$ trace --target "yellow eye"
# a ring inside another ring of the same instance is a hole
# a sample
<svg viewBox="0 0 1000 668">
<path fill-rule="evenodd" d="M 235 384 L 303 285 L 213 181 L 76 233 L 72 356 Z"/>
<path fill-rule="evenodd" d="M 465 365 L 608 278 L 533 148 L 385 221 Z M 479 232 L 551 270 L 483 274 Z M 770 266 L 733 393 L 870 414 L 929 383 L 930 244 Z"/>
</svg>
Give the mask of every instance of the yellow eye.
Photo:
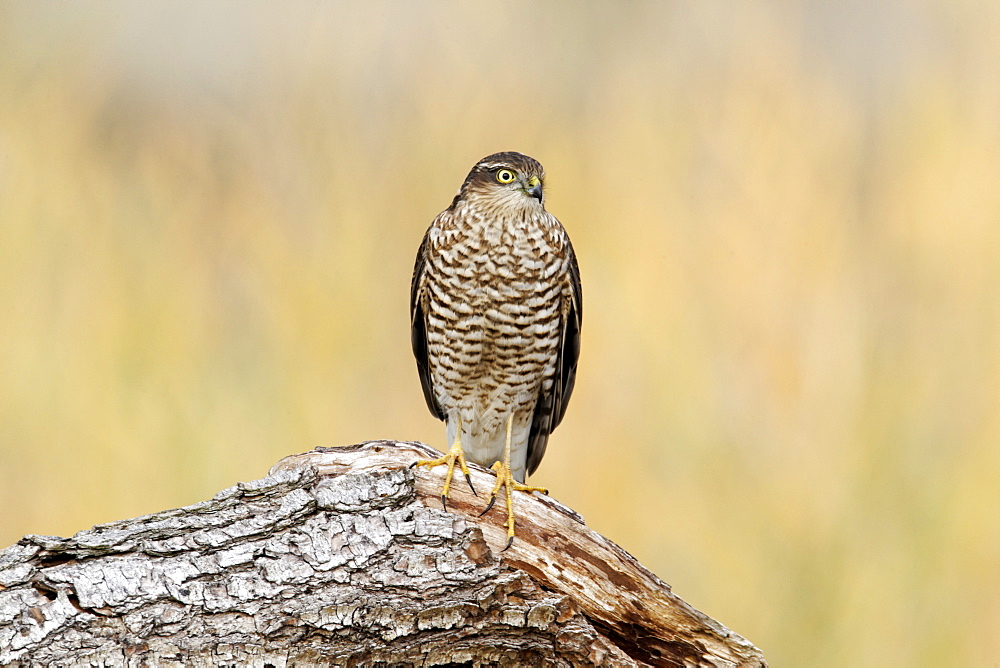
<svg viewBox="0 0 1000 668">
<path fill-rule="evenodd" d="M 516 175 L 511 170 L 507 169 L 501 169 L 496 172 L 495 178 L 498 182 L 502 184 L 507 184 L 512 182 L 516 179 Z"/>
</svg>

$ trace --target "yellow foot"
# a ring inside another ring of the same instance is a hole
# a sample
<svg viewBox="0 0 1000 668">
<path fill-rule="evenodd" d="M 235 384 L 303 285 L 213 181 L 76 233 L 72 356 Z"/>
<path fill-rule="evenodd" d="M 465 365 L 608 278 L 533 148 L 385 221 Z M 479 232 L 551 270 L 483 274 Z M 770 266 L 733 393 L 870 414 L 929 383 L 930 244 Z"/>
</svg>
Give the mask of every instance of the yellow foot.
<svg viewBox="0 0 1000 668">
<path fill-rule="evenodd" d="M 447 469 L 441 495 L 442 504 L 444 509 L 447 510 L 447 501 L 450 491 L 450 486 L 454 471 L 456 462 L 457 462 L 466 479 L 468 484 L 474 495 L 478 495 L 471 481 L 471 477 L 461 445 L 461 440 L 458 438 L 446 455 L 439 458 L 431 460 L 419 460 L 411 464 L 410 468 L 418 466 L 424 466 L 431 468 L 443 464 L 447 464 Z"/>
<path fill-rule="evenodd" d="M 497 460 L 491 468 L 497 474 L 497 480 L 492 491 L 489 503 L 480 516 L 485 515 L 493 506 L 497 498 L 497 494 L 502 486 L 505 490 L 507 513 L 507 527 L 508 541 L 502 552 L 512 545 L 515 534 L 515 520 L 513 508 L 513 491 L 540 492 L 547 495 L 548 489 L 526 485 L 514 480 L 509 464 Z"/>
</svg>

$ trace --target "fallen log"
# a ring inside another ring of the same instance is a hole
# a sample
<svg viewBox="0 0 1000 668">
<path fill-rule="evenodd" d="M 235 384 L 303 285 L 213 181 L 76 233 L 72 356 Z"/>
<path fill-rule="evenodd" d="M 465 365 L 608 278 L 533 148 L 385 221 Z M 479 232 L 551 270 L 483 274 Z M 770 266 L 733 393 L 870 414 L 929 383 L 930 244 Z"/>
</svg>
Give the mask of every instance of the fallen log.
<svg viewBox="0 0 1000 668">
<path fill-rule="evenodd" d="M 548 496 L 517 494 L 517 538 L 507 551 L 502 506 L 480 519 L 485 499 L 475 497 L 464 483 L 453 486 L 447 512 L 440 508 L 441 471 L 411 470 L 412 461 L 438 454 L 421 443 L 374 441 L 352 446 L 319 449 L 280 460 L 265 478 L 232 487 L 199 504 L 93 527 L 70 538 L 29 535 L 0 553 L 0 665 L 216 666 L 225 665 L 438 666 L 766 666 L 759 649 L 675 596 L 668 586 L 617 545 L 586 527 L 580 516 Z M 492 488 L 492 472 L 472 465 L 473 484 L 480 490 Z"/>
</svg>

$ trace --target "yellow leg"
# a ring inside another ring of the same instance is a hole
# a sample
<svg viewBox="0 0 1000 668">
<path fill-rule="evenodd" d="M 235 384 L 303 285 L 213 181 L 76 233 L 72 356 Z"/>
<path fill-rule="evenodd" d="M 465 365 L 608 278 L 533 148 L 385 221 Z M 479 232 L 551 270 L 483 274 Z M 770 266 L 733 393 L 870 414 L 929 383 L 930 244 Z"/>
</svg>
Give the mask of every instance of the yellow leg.
<svg viewBox="0 0 1000 668">
<path fill-rule="evenodd" d="M 513 477 L 510 465 L 511 438 L 513 414 L 508 419 L 506 427 L 506 436 L 504 460 L 495 462 L 491 468 L 497 475 L 497 480 L 492 491 L 490 500 L 486 508 L 481 515 L 485 515 L 493 506 L 500 488 L 504 486 L 507 511 L 507 527 L 508 541 L 503 551 L 509 548 L 513 542 L 515 531 L 515 521 L 513 509 L 513 491 L 539 492 L 549 494 L 546 488 L 529 486 L 516 481 Z"/>
<path fill-rule="evenodd" d="M 468 484 L 474 495 L 478 496 L 472 484 L 470 474 L 461 444 L 461 438 L 462 430 L 461 417 L 457 417 L 457 425 L 456 438 L 449 451 L 442 457 L 431 460 L 419 460 L 413 463 L 410 468 L 417 466 L 425 466 L 429 468 L 443 464 L 447 464 L 447 469 L 441 495 L 443 508 L 446 509 L 450 488 L 456 462 L 457 462 L 466 479 Z"/>
</svg>

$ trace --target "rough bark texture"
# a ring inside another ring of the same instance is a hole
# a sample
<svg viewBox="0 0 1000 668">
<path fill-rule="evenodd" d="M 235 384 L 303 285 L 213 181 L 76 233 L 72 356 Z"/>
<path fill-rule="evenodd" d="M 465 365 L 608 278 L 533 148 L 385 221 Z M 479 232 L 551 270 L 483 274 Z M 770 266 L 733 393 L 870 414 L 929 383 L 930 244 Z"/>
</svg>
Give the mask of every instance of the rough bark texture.
<svg viewBox="0 0 1000 668">
<path fill-rule="evenodd" d="M 294 455 L 279 462 L 268 477 L 224 490 L 210 500 L 184 508 L 94 527 L 69 538 L 30 535 L 0 553 L 0 665 L 186 665 L 484 666 L 765 666 L 762 655 L 752 644 L 692 608 L 621 548 L 587 528 L 579 516 L 550 498 L 517 495 L 518 539 L 506 553 L 502 506 L 479 518 L 485 500 L 474 498 L 463 481 L 454 487 L 448 513 L 440 509 L 441 472 L 407 468 L 415 459 L 438 454 L 423 444 L 379 441 Z M 473 481 L 479 491 L 491 489 L 492 473 L 474 466 Z"/>
</svg>

